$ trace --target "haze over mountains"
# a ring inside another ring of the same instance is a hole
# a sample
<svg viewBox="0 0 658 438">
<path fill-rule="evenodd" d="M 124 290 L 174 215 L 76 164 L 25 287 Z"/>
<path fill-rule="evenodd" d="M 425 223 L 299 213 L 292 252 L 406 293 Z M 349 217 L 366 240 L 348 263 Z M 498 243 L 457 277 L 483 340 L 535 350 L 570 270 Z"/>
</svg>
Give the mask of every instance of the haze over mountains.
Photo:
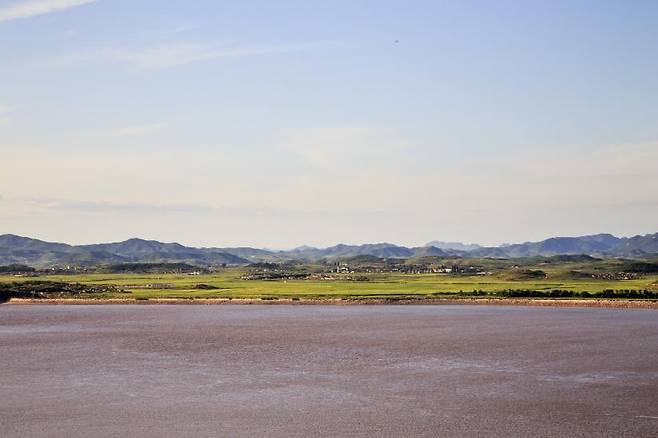
<svg viewBox="0 0 658 438">
<path fill-rule="evenodd" d="M 466 244 L 459 242 L 430 241 L 432 242 L 427 243 L 426 246 L 432 246 L 440 249 L 453 250 L 470 251 L 476 249 L 482 248 L 482 246 L 477 244 Z"/>
<path fill-rule="evenodd" d="M 537 242 L 529 242 L 493 247 L 483 247 L 478 245 L 433 241 L 422 247 L 408 247 L 385 243 L 354 245 L 341 244 L 326 248 L 300 247 L 292 250 L 278 251 L 246 247 L 228 248 L 199 248 L 187 247 L 177 243 L 166 243 L 135 238 L 121 242 L 75 246 L 61 243 L 54 243 L 10 234 L 0 235 L 0 265 L 23 264 L 39 268 L 65 265 L 84 266 L 118 263 L 145 262 L 184 262 L 202 265 L 239 265 L 257 262 L 295 259 L 308 261 L 332 258 L 340 258 L 364 255 L 386 258 L 407 258 L 428 256 L 441 257 L 483 257 L 506 258 L 583 254 L 601 257 L 621 257 L 638 258 L 658 255 L 658 233 L 619 238 L 610 234 L 600 234 L 576 237 L 556 237 Z"/>
</svg>

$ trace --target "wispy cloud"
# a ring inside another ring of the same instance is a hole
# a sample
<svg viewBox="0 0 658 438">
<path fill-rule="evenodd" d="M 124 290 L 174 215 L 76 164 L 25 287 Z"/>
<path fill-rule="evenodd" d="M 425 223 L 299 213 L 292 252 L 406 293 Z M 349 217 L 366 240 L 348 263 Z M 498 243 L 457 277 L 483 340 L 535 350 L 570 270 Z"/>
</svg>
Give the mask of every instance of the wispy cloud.
<svg viewBox="0 0 658 438">
<path fill-rule="evenodd" d="M 0 104 L 0 127 L 5 126 L 8 124 L 10 120 L 10 116 L 13 111 L 13 107 L 8 106 Z"/>
<path fill-rule="evenodd" d="M 0 22 L 25 18 L 52 13 L 83 5 L 97 1 L 98 0 L 33 0 L 29 1 L 17 2 L 0 8 Z"/>
<path fill-rule="evenodd" d="M 199 26 L 187 25 L 182 25 L 169 29 L 166 33 L 165 31 L 165 35 L 174 35 L 187 32 L 193 30 L 194 30 L 199 28 Z"/>
<path fill-rule="evenodd" d="M 159 122 L 160 123 L 155 123 L 139 125 L 132 125 L 119 127 L 113 130 L 113 134 L 120 136 L 124 136 L 137 135 L 149 133 L 165 129 L 169 126 L 167 123 Z"/>
<path fill-rule="evenodd" d="M 288 130 L 281 133 L 284 138 L 285 149 L 300 157 L 310 164 L 324 165 L 340 162 L 344 164 L 347 158 L 354 160 L 366 159 L 372 164 L 379 161 L 383 158 L 389 158 L 394 155 L 398 156 L 406 150 L 409 144 L 398 140 L 391 130 L 348 127 L 336 127 L 332 128 L 301 130 Z"/>
<path fill-rule="evenodd" d="M 56 198 L 24 197 L 19 196 L 7 200 L 16 203 L 20 203 L 43 209 L 51 210 L 96 213 L 105 213 L 109 212 L 120 213 L 212 213 L 217 215 L 236 216 L 249 215 L 271 217 L 275 216 L 284 217 L 302 216 L 306 217 L 331 216 L 348 216 L 357 215 L 365 217 L 384 215 L 395 215 L 395 212 L 378 209 L 346 209 L 290 208 L 255 207 L 235 207 L 215 206 L 200 204 L 167 204 L 144 202 L 123 202 L 76 200 Z M 4 201 L 2 195 L 0 195 L 0 201 Z"/>
<path fill-rule="evenodd" d="M 183 204 L 166 204 L 131 202 L 126 203 L 108 202 L 104 202 L 81 200 L 73 200 L 54 198 L 39 198 L 20 197 L 12 199 L 15 202 L 22 203 L 48 210 L 54 210 L 80 212 L 95 213 L 105 213 L 109 212 L 120 213 L 205 213 L 213 211 L 213 208 L 205 205 Z"/>
<path fill-rule="evenodd" d="M 182 66 L 200 62 L 205 62 L 224 59 L 267 55 L 294 52 L 320 46 L 308 44 L 293 45 L 237 47 L 214 43 L 190 42 L 170 42 L 140 47 L 117 47 L 98 50 L 93 52 L 60 59 L 59 61 L 65 63 L 103 63 L 122 64 L 140 68 L 156 69 Z"/>
</svg>

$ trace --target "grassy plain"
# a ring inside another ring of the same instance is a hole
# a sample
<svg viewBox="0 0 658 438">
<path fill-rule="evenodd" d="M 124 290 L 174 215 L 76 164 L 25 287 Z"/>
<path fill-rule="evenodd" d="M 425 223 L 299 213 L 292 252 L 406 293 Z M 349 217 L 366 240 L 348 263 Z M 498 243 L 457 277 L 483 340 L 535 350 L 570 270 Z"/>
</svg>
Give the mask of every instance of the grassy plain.
<svg viewBox="0 0 658 438">
<path fill-rule="evenodd" d="M 473 275 L 377 273 L 367 274 L 368 281 L 351 281 L 348 275 L 337 275 L 331 280 L 244 280 L 240 277 L 246 272 L 239 268 L 230 268 L 215 273 L 203 275 L 169 274 L 113 274 L 43 275 L 36 278 L 30 277 L 0 276 L 0 282 L 12 282 L 33 280 L 117 286 L 124 291 L 87 295 L 91 298 L 272 298 L 361 298 L 426 297 L 449 296 L 464 292 L 482 291 L 488 293 L 493 293 L 509 290 L 551 291 L 555 289 L 596 294 L 608 289 L 617 290 L 643 290 L 658 291 L 658 275 L 651 275 L 629 280 L 614 280 L 587 278 L 569 279 L 556 275 L 548 278 L 525 280 L 511 280 L 504 275 Z"/>
</svg>

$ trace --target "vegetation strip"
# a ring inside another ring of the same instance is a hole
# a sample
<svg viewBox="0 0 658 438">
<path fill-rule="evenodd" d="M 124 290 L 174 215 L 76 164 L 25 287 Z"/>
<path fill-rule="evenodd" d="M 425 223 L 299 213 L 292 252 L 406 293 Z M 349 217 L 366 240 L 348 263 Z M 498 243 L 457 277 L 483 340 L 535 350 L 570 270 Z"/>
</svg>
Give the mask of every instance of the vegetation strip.
<svg viewBox="0 0 658 438">
<path fill-rule="evenodd" d="M 256 299 L 224 299 L 220 298 L 174 299 L 161 298 L 147 299 L 101 299 L 79 298 L 55 298 L 45 299 L 13 298 L 6 304 L 13 305 L 175 305 L 338 305 L 512 305 L 535 306 L 568 307 L 590 307 L 636 309 L 649 309 L 658 310 L 658 300 L 625 300 L 603 299 L 544 299 L 522 298 L 475 298 L 377 299 L 373 298 L 357 299 L 277 299 L 270 300 Z"/>
</svg>

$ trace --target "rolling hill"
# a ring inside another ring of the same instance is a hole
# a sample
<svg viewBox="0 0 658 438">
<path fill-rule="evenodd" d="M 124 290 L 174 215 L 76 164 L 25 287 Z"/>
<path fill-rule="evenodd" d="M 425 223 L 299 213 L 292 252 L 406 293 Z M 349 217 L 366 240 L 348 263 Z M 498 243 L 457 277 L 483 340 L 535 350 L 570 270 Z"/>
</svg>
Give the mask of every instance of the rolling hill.
<svg viewBox="0 0 658 438">
<path fill-rule="evenodd" d="M 12 235 L 1 235 L 0 240 L 0 264 L 23 264 L 35 267 L 46 267 L 72 265 L 77 266 L 86 266 L 115 263 L 142 262 L 184 262 L 203 265 L 238 264 L 246 264 L 250 262 L 238 256 L 213 249 L 206 249 L 190 248 L 174 243 L 164 243 L 139 239 L 131 239 L 123 242 L 113 243 L 75 246 L 59 243 L 52 243 L 30 238 Z"/>
<path fill-rule="evenodd" d="M 576 237 L 555 237 L 537 242 L 530 242 L 494 247 L 482 247 L 473 244 L 465 245 L 455 243 L 441 244 L 442 248 L 430 244 L 422 247 L 408 247 L 387 243 L 352 245 L 341 244 L 326 248 L 301 247 L 285 251 L 277 251 L 245 247 L 227 248 L 194 248 L 175 243 L 166 243 L 135 238 L 120 242 L 85 245 L 72 245 L 50 242 L 8 234 L 0 236 L 0 265 L 22 264 L 41 268 L 59 266 L 87 266 L 117 263 L 187 263 L 206 266 L 227 265 L 245 265 L 250 263 L 289 260 L 315 261 L 325 259 L 371 256 L 382 258 L 443 257 L 468 257 L 513 258 L 544 256 L 586 255 L 600 257 L 616 257 L 639 258 L 658 255 L 658 233 L 641 236 L 619 238 L 610 234 L 600 234 Z"/>
</svg>

